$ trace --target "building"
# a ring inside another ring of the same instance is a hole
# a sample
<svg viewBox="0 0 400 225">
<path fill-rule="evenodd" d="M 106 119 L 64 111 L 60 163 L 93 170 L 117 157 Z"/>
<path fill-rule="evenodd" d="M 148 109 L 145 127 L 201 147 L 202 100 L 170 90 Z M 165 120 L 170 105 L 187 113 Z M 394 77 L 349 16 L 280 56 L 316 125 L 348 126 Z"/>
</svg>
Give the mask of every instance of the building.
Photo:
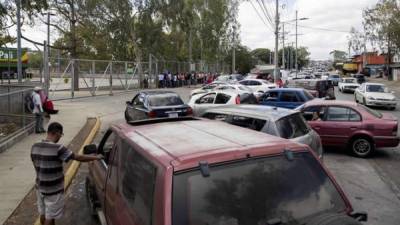
<svg viewBox="0 0 400 225">
<path fill-rule="evenodd" d="M 395 53 L 392 58 L 390 67 L 392 72 L 392 79 L 396 81 L 400 79 L 400 55 L 399 53 Z"/>
<path fill-rule="evenodd" d="M 386 56 L 385 54 L 379 54 L 379 56 L 377 52 L 369 52 L 359 55 L 354 55 L 352 61 L 353 63 L 357 64 L 357 72 L 359 73 L 363 73 L 369 75 L 376 75 L 380 72 L 385 70 Z"/>
</svg>

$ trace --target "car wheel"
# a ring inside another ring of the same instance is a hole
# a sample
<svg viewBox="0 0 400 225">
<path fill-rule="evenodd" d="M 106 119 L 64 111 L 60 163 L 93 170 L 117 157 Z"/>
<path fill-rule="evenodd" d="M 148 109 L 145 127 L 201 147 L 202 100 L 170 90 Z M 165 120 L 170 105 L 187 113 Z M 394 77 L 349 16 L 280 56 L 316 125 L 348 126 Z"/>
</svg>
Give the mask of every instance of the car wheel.
<svg viewBox="0 0 400 225">
<path fill-rule="evenodd" d="M 351 143 L 351 147 L 350 145 L 353 154 L 358 157 L 364 158 L 370 155 L 374 150 L 374 146 L 372 142 L 369 138 L 365 137 L 355 137 Z"/>
<path fill-rule="evenodd" d="M 361 223 L 350 217 L 346 215 L 341 214 L 329 213 L 323 213 L 312 218 L 305 224 L 310 225 L 361 225 Z"/>
<path fill-rule="evenodd" d="M 85 185 L 86 195 L 87 201 L 89 208 L 90 213 L 92 216 L 96 216 L 97 214 L 96 207 L 97 209 L 97 199 L 94 188 L 93 187 L 90 183 L 89 178 L 86 178 Z"/>
<path fill-rule="evenodd" d="M 396 108 L 397 107 L 392 107 L 389 109 L 394 111 Z"/>
</svg>

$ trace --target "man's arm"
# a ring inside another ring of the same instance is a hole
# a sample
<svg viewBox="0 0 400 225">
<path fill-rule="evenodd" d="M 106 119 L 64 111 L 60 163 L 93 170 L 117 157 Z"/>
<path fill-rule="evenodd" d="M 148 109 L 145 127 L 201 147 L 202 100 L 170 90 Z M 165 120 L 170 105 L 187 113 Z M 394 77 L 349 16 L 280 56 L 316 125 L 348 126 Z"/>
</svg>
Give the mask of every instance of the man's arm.
<svg viewBox="0 0 400 225">
<path fill-rule="evenodd" d="M 73 159 L 77 161 L 84 162 L 88 162 L 98 160 L 100 160 L 104 158 L 102 155 L 86 155 L 74 154 L 74 155 Z"/>
</svg>

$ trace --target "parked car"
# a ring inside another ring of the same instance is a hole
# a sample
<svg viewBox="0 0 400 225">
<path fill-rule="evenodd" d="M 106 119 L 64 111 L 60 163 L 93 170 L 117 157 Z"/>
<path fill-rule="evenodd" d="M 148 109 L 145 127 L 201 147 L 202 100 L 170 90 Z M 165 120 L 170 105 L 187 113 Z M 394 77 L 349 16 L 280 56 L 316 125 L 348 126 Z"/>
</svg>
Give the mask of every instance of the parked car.
<svg viewBox="0 0 400 225">
<path fill-rule="evenodd" d="M 256 104 L 257 100 L 255 96 L 251 93 L 246 93 L 240 92 L 233 90 L 219 90 L 217 91 L 213 91 L 206 94 L 192 96 L 192 97 L 187 104 L 193 109 L 194 116 L 202 116 L 207 109 L 224 105 L 241 104 Z"/>
<path fill-rule="evenodd" d="M 84 152 L 88 154 L 95 152 L 104 155 L 104 160 L 89 162 L 89 171 L 85 184 L 90 209 L 98 213 L 105 223 L 115 225 L 147 225 L 151 224 L 164 225 L 211 224 L 305 224 L 320 225 L 325 224 L 360 225 L 356 220 L 365 221 L 367 217 L 365 213 L 358 213 L 354 211 L 347 197 L 332 176 L 311 151 L 309 147 L 277 137 L 216 121 L 184 117 L 160 119 L 113 125 L 105 134 L 98 146 L 92 145 L 86 146 Z"/>
<path fill-rule="evenodd" d="M 334 86 L 338 86 L 338 84 L 340 80 L 340 75 L 338 74 L 329 74 L 328 79 L 329 80 L 331 81 Z"/>
<path fill-rule="evenodd" d="M 272 83 L 269 83 L 268 81 L 260 79 L 246 79 L 239 82 L 239 83 L 246 86 L 250 88 L 255 92 L 265 93 L 267 91 L 271 89 L 273 89 L 277 87 L 276 84 Z"/>
<path fill-rule="evenodd" d="M 317 79 L 301 79 L 297 80 L 289 80 L 286 82 L 286 86 L 292 88 L 301 88 L 305 89 L 310 92 L 313 96 L 319 98 L 323 98 L 332 100 L 335 99 L 334 88 L 334 86 L 331 81 L 327 80 Z"/>
<path fill-rule="evenodd" d="M 397 104 L 397 100 L 395 96 L 394 97 L 394 92 L 389 92 L 388 88 L 383 84 L 377 83 L 363 83 L 360 87 L 355 90 L 354 95 L 355 101 L 363 104 L 367 106 L 380 106 L 387 107 L 392 110 L 394 110 L 395 109 Z"/>
<path fill-rule="evenodd" d="M 342 92 L 354 92 L 360 85 L 358 83 L 356 78 L 342 78 L 339 83 L 338 86 L 339 91 Z"/>
<path fill-rule="evenodd" d="M 356 74 L 352 75 L 354 79 L 355 78 L 356 78 L 358 83 L 361 84 L 365 82 L 366 82 L 366 80 L 365 75 L 361 74 Z"/>
<path fill-rule="evenodd" d="M 211 91 L 216 87 L 223 84 L 227 84 L 228 83 L 220 82 L 212 82 L 214 83 L 204 85 L 200 88 L 195 89 L 191 91 L 191 96 L 199 94 L 203 94 Z"/>
<path fill-rule="evenodd" d="M 217 107 L 207 110 L 203 116 L 205 118 L 222 121 L 226 122 L 230 124 L 243 127 L 262 132 L 287 139 L 310 146 L 318 157 L 322 159 L 323 151 L 321 141 L 319 135 L 314 131 L 310 127 L 299 112 L 287 109 L 266 106 L 252 105 L 232 105 L 228 106 Z"/>
<path fill-rule="evenodd" d="M 279 107 L 284 108 L 293 109 L 315 98 L 307 91 L 301 88 L 278 88 L 276 89 L 270 90 L 263 94 L 259 99 L 259 104 L 263 105 Z"/>
<path fill-rule="evenodd" d="M 322 141 L 323 147 L 332 146 L 343 148 L 349 148 L 353 154 L 359 157 L 366 157 L 373 153 L 375 148 L 388 147 L 396 147 L 399 143 L 399 137 L 397 136 L 398 124 L 397 118 L 391 114 L 378 112 L 356 103 L 348 101 L 324 101 L 315 99 L 306 103 L 297 109 L 301 111 L 311 127 L 320 135 Z"/>
<path fill-rule="evenodd" d="M 135 95 L 136 96 L 130 101 L 126 101 L 125 120 L 127 121 L 142 120 L 150 118 L 169 117 L 174 117 L 187 116 L 192 115 L 193 111 L 188 105 L 183 102 L 179 95 L 174 92 L 170 91 L 143 91 Z"/>
</svg>

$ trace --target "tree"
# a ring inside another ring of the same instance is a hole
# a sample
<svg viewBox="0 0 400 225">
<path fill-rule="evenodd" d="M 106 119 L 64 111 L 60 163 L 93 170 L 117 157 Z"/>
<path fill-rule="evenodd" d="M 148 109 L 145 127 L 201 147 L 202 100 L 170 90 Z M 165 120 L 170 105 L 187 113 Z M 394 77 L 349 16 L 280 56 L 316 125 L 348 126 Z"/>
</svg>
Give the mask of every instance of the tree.
<svg viewBox="0 0 400 225">
<path fill-rule="evenodd" d="M 352 27 L 350 31 L 350 36 L 348 37 L 349 45 L 355 54 L 361 54 L 363 51 L 365 47 L 365 35 L 353 27 Z"/>
<path fill-rule="evenodd" d="M 310 52 L 309 52 L 307 47 L 299 47 L 297 50 L 297 54 L 298 68 L 300 69 L 308 65 L 310 61 L 309 55 L 310 57 Z"/>
<path fill-rule="evenodd" d="M 333 58 L 334 62 L 342 62 L 346 60 L 347 58 L 347 53 L 344 51 L 338 50 L 334 50 L 329 53 Z"/>
<path fill-rule="evenodd" d="M 271 57 L 271 51 L 269 49 L 265 48 L 258 48 L 251 51 L 252 58 L 253 57 L 255 59 L 257 64 L 271 64 L 272 60 Z"/>
</svg>

